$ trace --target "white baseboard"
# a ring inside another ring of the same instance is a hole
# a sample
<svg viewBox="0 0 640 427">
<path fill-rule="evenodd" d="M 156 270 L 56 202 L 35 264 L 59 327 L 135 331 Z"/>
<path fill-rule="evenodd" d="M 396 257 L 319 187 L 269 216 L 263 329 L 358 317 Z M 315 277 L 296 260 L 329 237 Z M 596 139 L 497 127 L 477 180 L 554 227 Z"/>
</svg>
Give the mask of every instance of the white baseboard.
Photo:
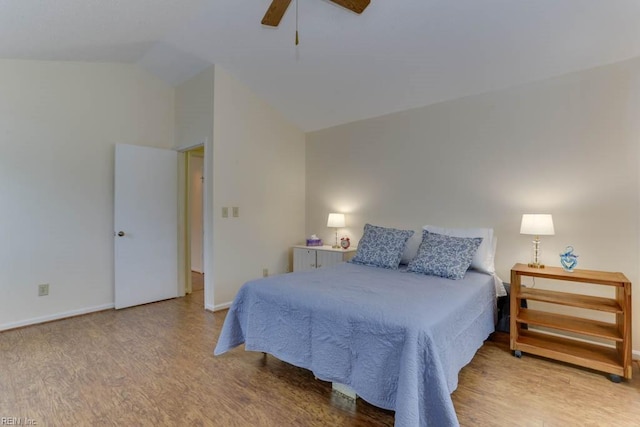
<svg viewBox="0 0 640 427">
<path fill-rule="evenodd" d="M 90 313 L 114 308 L 114 303 L 102 305 L 75 310 L 39 317 L 24 320 L 16 322 L 5 323 L 0 325 L 0 331 L 1 331 L 48 322 Z"/>
<path fill-rule="evenodd" d="M 227 309 L 231 306 L 232 302 L 228 302 L 224 303 L 215 305 L 205 304 L 205 310 L 211 311 L 213 312 L 222 310 Z"/>
</svg>

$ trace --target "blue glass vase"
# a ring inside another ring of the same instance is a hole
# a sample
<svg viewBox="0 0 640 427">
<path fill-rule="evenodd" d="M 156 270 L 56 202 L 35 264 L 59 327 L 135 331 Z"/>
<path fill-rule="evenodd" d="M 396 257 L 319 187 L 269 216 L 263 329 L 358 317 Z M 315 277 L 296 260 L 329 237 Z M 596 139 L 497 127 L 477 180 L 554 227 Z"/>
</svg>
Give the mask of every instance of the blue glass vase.
<svg viewBox="0 0 640 427">
<path fill-rule="evenodd" d="M 577 257 L 579 256 L 573 253 L 574 249 L 572 246 L 567 246 L 564 252 L 560 254 L 560 261 L 562 266 L 565 271 L 569 272 L 573 272 L 577 264 Z"/>
</svg>

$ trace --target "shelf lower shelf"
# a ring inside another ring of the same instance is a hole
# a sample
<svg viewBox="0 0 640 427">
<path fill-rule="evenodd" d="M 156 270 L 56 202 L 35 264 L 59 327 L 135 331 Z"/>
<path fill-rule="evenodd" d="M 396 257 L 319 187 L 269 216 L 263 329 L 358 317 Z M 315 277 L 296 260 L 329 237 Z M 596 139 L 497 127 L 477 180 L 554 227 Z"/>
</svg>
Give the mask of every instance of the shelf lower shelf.
<svg viewBox="0 0 640 427">
<path fill-rule="evenodd" d="M 523 323 L 551 328 L 580 334 L 595 337 L 611 340 L 618 342 L 622 342 L 623 338 L 617 328 L 616 324 L 609 323 L 588 319 L 529 309 L 520 309 L 516 321 L 519 323 Z"/>
<path fill-rule="evenodd" d="M 524 352 L 565 362 L 625 377 L 631 378 L 625 374 L 624 366 L 616 349 L 595 344 L 587 343 L 567 338 L 554 336 L 538 332 L 527 330 L 523 330 L 519 335 L 516 342 L 511 342 L 511 350 L 520 350 Z"/>
</svg>

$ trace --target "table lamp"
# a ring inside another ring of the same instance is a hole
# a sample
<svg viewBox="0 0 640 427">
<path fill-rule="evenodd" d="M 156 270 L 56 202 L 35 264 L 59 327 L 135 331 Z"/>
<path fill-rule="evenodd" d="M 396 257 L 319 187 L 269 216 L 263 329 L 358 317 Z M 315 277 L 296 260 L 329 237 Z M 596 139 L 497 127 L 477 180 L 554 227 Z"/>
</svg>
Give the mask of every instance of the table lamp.
<svg viewBox="0 0 640 427">
<path fill-rule="evenodd" d="M 532 242 L 533 244 L 533 261 L 527 265 L 530 267 L 535 268 L 544 268 L 544 265 L 540 263 L 540 240 L 539 236 L 544 235 L 555 235 L 553 222 L 551 214 L 523 214 L 521 225 L 520 234 L 536 236 Z"/>
<path fill-rule="evenodd" d="M 335 228 L 335 244 L 331 247 L 336 249 L 341 247 L 338 243 L 338 228 L 345 227 L 345 215 L 341 213 L 330 213 L 328 217 L 327 227 Z"/>
</svg>

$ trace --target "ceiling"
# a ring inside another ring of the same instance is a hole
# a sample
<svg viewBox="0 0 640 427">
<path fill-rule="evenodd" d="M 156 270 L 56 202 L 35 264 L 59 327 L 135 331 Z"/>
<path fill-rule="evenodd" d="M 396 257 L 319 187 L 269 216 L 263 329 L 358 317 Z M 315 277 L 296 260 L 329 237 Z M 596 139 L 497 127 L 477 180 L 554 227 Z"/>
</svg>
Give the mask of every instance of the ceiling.
<svg viewBox="0 0 640 427">
<path fill-rule="evenodd" d="M 516 85 L 640 56 L 640 1 L 631 0 L 374 0 L 360 16 L 325 0 L 298 0 L 300 45 L 295 47 L 295 1 L 289 8 L 277 30 L 259 24 L 271 0 L 0 0 L 0 58 L 54 60 L 105 61 L 136 63 L 171 84 L 178 84 L 214 63 L 222 66 L 299 128 L 309 131 Z"/>
</svg>

